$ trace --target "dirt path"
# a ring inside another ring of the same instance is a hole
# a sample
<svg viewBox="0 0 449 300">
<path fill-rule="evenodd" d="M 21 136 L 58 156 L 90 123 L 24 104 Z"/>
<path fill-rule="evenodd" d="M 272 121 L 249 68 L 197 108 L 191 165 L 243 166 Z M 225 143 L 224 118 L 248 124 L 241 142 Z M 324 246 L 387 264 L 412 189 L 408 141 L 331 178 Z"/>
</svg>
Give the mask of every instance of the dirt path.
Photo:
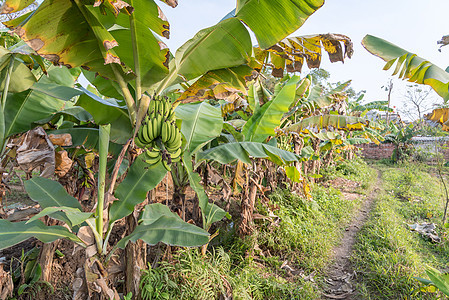
<svg viewBox="0 0 449 300">
<path fill-rule="evenodd" d="M 378 170 L 378 174 L 377 181 L 370 195 L 366 198 L 361 207 L 354 215 L 353 219 L 349 223 L 338 247 L 334 248 L 333 264 L 327 268 L 327 279 L 325 279 L 328 284 L 326 291 L 322 293 L 324 299 L 357 299 L 353 283 L 356 274 L 352 268 L 350 260 L 350 256 L 352 255 L 353 247 L 356 242 L 356 236 L 367 220 L 380 189 L 381 179 L 382 173 Z M 347 197 L 355 194 L 342 194 Z"/>
</svg>

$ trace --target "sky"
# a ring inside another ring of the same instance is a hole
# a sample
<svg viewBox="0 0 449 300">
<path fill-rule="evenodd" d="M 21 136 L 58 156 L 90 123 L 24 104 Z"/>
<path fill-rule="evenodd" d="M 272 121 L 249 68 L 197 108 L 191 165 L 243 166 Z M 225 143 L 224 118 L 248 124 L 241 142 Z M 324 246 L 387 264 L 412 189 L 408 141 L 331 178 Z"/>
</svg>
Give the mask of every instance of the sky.
<svg viewBox="0 0 449 300">
<path fill-rule="evenodd" d="M 326 53 L 323 57 L 321 67 L 330 72 L 332 82 L 352 80 L 352 87 L 357 91 L 366 90 L 365 101 L 387 100 L 387 92 L 381 87 L 388 83 L 393 70 L 383 71 L 384 61 L 372 55 L 363 48 L 361 41 L 367 33 L 387 40 L 430 61 L 443 69 L 449 66 L 449 46 L 442 48 L 440 53 L 437 42 L 444 35 L 449 35 L 449 19 L 446 15 L 449 11 L 449 1 L 445 0 L 378 0 L 372 1 L 350 0 L 327 0 L 324 5 L 310 17 L 300 29 L 290 36 L 296 36 L 321 33 L 339 33 L 349 36 L 354 44 L 354 56 L 344 63 L 330 63 Z M 171 30 L 170 39 L 164 41 L 173 52 L 186 41 L 195 35 L 201 29 L 215 24 L 224 16 L 235 7 L 235 0 L 179 0 L 179 6 L 173 9 L 165 5 L 160 6 L 170 22 Z M 406 86 L 411 83 L 393 77 L 392 105 L 401 108 L 405 97 Z M 436 94 L 432 96 L 431 101 L 442 102 L 441 98 Z M 306 67 L 304 73 L 308 72 Z"/>
</svg>

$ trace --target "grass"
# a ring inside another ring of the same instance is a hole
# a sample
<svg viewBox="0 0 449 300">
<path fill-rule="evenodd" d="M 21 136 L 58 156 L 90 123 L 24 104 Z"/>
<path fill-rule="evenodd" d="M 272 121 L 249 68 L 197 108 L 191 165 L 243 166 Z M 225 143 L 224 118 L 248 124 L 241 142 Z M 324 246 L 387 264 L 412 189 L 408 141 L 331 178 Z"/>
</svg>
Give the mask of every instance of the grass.
<svg viewBox="0 0 449 300">
<path fill-rule="evenodd" d="M 331 187 L 327 188 L 319 185 L 313 185 L 313 202 L 286 189 L 277 191 L 270 196 L 270 206 L 257 204 L 257 213 L 266 216 L 272 215 L 272 221 L 265 219 L 257 219 L 255 233 L 241 241 L 235 234 L 235 224 L 232 223 L 222 229 L 220 236 L 213 240 L 211 250 L 204 258 L 195 249 L 179 251 L 173 264 L 164 263 L 158 268 L 145 271 L 148 276 L 142 276 L 142 290 L 151 291 L 156 296 L 143 299 L 219 299 L 221 295 L 232 295 L 233 299 L 321 299 L 321 286 L 323 282 L 323 272 L 329 261 L 333 248 L 337 245 L 354 210 L 359 207 L 363 200 L 363 195 L 354 200 L 345 200 L 340 191 Z M 348 179 L 357 180 L 369 190 L 376 176 L 376 172 L 358 159 L 333 168 L 338 170 L 338 176 Z M 313 280 L 304 280 L 300 274 L 293 275 L 280 267 L 285 263 L 304 276 L 312 274 Z M 154 287 L 162 289 L 156 294 Z"/>
<path fill-rule="evenodd" d="M 445 230 L 441 229 L 442 203 L 442 196 L 437 179 L 429 174 L 427 169 L 419 165 L 404 164 L 396 167 L 377 165 L 379 169 L 383 171 L 383 186 L 385 190 L 380 193 L 374 209 L 370 218 L 359 234 L 359 239 L 352 259 L 356 269 L 359 273 L 361 297 L 365 299 L 405 299 L 411 296 L 412 291 L 418 288 L 419 284 L 413 277 L 425 277 L 425 270 L 428 264 L 439 269 L 448 267 L 449 251 Z M 440 226 L 439 233 L 444 241 L 439 244 L 435 244 L 416 233 L 409 230 L 407 224 L 419 223 L 432 222 Z M 435 294 L 417 293 L 412 299 L 437 299 Z"/>
</svg>

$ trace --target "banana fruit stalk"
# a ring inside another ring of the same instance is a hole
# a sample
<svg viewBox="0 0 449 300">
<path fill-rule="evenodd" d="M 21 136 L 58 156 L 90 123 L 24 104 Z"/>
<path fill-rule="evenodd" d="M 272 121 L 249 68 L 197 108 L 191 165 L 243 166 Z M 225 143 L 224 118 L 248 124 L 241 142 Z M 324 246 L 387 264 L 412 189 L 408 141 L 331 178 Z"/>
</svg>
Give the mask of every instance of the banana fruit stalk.
<svg viewBox="0 0 449 300">
<path fill-rule="evenodd" d="M 167 97 L 162 97 L 154 96 L 148 106 L 148 110 L 143 120 L 135 138 L 135 145 L 140 148 L 144 149 L 145 157 L 145 162 L 151 165 L 161 162 L 169 172 L 171 169 L 171 164 L 180 160 L 182 152 L 181 148 L 182 142 L 181 132 L 176 125 L 175 120 L 175 114 L 172 105 Z"/>
</svg>

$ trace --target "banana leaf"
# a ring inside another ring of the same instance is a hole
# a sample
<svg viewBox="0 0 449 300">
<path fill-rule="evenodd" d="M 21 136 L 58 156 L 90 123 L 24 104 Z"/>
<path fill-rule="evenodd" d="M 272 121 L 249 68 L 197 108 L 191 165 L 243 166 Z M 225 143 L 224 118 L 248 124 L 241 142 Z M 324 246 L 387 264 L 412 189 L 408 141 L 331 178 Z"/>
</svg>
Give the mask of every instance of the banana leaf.
<svg viewBox="0 0 449 300">
<path fill-rule="evenodd" d="M 61 226 L 46 226 L 42 221 L 38 220 L 28 223 L 24 222 L 9 222 L 9 221 L 0 219 L 0 250 L 10 247 L 23 241 L 29 238 L 34 237 L 45 243 L 49 243 L 61 238 L 66 238 L 80 245 L 84 245 L 84 243 L 74 234 L 70 232 L 65 228 Z"/>
<path fill-rule="evenodd" d="M 117 245 L 120 248 L 124 249 L 129 241 L 134 242 L 140 239 L 150 245 L 154 245 L 160 242 L 170 245 L 185 247 L 196 247 L 208 243 L 209 239 L 209 233 L 202 229 L 196 226 L 183 221 L 183 220 L 178 217 L 167 215 L 162 215 L 152 222 L 144 222 L 136 227 L 132 233 L 121 239 Z M 148 205 L 144 210 L 151 209 Z"/>
<path fill-rule="evenodd" d="M 299 76 L 293 76 L 288 80 L 274 99 L 266 103 L 261 107 L 257 111 L 247 122 L 242 129 L 242 133 L 245 137 L 245 141 L 258 142 L 263 142 L 267 137 L 276 135 L 274 129 L 279 126 L 283 115 L 289 111 L 289 107 L 291 106 L 295 99 L 297 85 L 299 84 L 301 80 Z"/>
<path fill-rule="evenodd" d="M 429 61 L 416 55 L 389 42 L 380 38 L 370 35 L 366 35 L 362 41 L 362 45 L 372 54 L 386 61 L 386 65 L 384 66 L 384 70 L 389 70 L 396 62 L 396 66 L 393 75 L 398 75 L 399 78 L 406 79 L 411 82 L 428 85 L 432 87 L 445 101 L 449 101 L 449 73 L 435 65 Z"/>
<path fill-rule="evenodd" d="M 239 160 L 245 163 L 251 163 L 250 157 L 259 158 L 264 158 L 269 159 L 279 164 L 286 164 L 294 161 L 298 161 L 298 157 L 293 153 L 278 148 L 270 145 L 254 142 L 236 142 L 232 143 L 226 143 L 198 153 L 196 157 L 197 162 L 204 160 L 214 160 L 223 164 L 227 164 L 237 160 Z"/>
<path fill-rule="evenodd" d="M 145 200 L 147 193 L 159 184 L 165 176 L 167 171 L 163 166 L 161 162 L 151 166 L 144 162 L 145 152 L 144 154 L 139 155 L 131 166 L 126 177 L 117 187 L 115 192 L 115 196 L 118 200 L 113 202 L 110 206 L 109 213 L 109 222 L 110 226 L 116 221 L 127 216 L 133 212 L 135 206 Z"/>
<path fill-rule="evenodd" d="M 207 143 L 220 135 L 223 127 L 223 119 L 220 107 L 215 107 L 205 102 L 181 105 L 175 109 L 176 117 L 182 120 L 181 131 L 186 141 L 185 149 L 193 155 Z"/>
</svg>

